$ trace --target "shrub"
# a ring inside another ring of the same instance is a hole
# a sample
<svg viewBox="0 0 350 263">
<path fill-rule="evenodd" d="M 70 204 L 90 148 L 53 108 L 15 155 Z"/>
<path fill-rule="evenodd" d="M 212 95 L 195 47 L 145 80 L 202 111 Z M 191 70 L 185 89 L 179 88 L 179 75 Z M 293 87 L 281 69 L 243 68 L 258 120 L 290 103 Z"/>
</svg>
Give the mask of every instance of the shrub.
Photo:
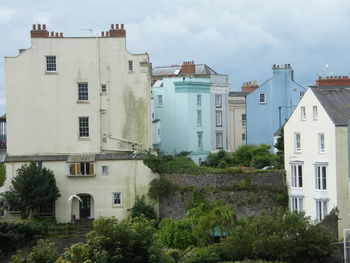
<svg viewBox="0 0 350 263">
<path fill-rule="evenodd" d="M 156 200 L 160 200 L 158 199 L 164 198 L 168 196 L 175 190 L 176 190 L 176 186 L 170 182 L 166 179 L 162 177 L 158 178 L 160 179 L 153 179 L 150 183 L 150 187 L 148 192 L 148 196 L 153 199 Z"/>
<path fill-rule="evenodd" d="M 233 164 L 237 166 L 251 166 L 259 169 L 264 167 L 267 166 L 273 166 L 275 163 L 276 156 L 270 152 L 270 146 L 265 144 L 258 145 L 254 145 L 246 144 L 248 145 L 243 145 L 239 147 L 238 148 L 232 155 L 233 160 Z"/>
<path fill-rule="evenodd" d="M 210 246 L 206 247 L 194 248 L 193 249 L 186 253 L 183 257 L 179 262 L 182 263 L 213 263 L 217 262 L 221 259 L 219 250 L 217 246 Z"/>
<path fill-rule="evenodd" d="M 144 194 L 141 198 L 137 196 L 134 206 L 130 209 L 129 210 L 131 218 L 134 218 L 139 217 L 142 215 L 146 217 L 147 219 L 151 219 L 156 220 L 157 218 L 157 216 L 152 205 L 146 203 L 145 197 Z"/>
<path fill-rule="evenodd" d="M 30 221 L 16 222 L 0 221 L 0 249 L 3 253 L 7 253 L 36 240 L 43 237 L 47 232 L 47 225 L 39 222 Z"/>
<path fill-rule="evenodd" d="M 232 155 L 229 153 L 223 150 L 222 150 L 217 153 L 212 153 L 208 155 L 207 160 L 208 161 L 204 162 L 204 165 L 211 167 L 224 168 L 228 168 L 226 167 L 232 166 L 233 162 Z"/>
<path fill-rule="evenodd" d="M 39 240 L 38 243 L 32 250 L 28 257 L 27 262 L 30 263 L 55 263 L 58 257 L 54 243 L 52 243 L 46 240 Z"/>
</svg>

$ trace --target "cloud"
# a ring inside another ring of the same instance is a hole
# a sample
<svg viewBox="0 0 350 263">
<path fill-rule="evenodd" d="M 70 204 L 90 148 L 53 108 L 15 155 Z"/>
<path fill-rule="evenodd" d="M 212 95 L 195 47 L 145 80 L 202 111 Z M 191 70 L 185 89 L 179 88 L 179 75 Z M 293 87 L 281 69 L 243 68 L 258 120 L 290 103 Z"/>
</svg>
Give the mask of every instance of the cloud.
<svg viewBox="0 0 350 263">
<path fill-rule="evenodd" d="M 16 13 L 16 10 L 7 8 L 0 8 L 0 23 L 1 21 L 5 21 L 5 22 L 10 20 L 12 16 Z"/>
<path fill-rule="evenodd" d="M 32 22 L 34 23 L 50 25 L 51 14 L 48 12 L 37 12 L 36 14 L 35 12 L 32 18 Z"/>
</svg>

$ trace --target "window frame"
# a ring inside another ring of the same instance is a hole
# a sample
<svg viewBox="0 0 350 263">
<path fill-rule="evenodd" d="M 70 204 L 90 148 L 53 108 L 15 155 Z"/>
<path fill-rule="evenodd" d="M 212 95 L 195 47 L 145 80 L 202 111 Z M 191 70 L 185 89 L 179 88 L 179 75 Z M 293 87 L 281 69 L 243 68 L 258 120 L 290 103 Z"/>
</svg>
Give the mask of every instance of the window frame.
<svg viewBox="0 0 350 263">
<path fill-rule="evenodd" d="M 319 133 L 318 135 L 318 139 L 319 153 L 325 153 L 325 137 L 324 133 Z"/>
<path fill-rule="evenodd" d="M 216 110 L 215 113 L 216 127 L 221 127 L 223 126 L 222 119 L 222 110 Z"/>
<path fill-rule="evenodd" d="M 246 127 L 246 114 L 245 113 L 241 115 L 242 125 L 242 127 Z"/>
<path fill-rule="evenodd" d="M 107 94 L 107 84 L 101 84 L 101 93 L 105 94 L 106 92 Z"/>
<path fill-rule="evenodd" d="M 223 133 L 221 132 L 216 132 L 215 136 L 216 148 L 217 149 L 223 149 Z"/>
<path fill-rule="evenodd" d="M 293 188 L 302 188 L 303 186 L 303 165 L 300 163 L 292 163 L 290 164 L 291 168 L 291 178 L 290 176 L 291 186 Z"/>
<path fill-rule="evenodd" d="M 313 107 L 313 120 L 318 120 L 318 108 L 315 104 Z"/>
<path fill-rule="evenodd" d="M 81 102 L 88 102 L 89 100 L 88 83 L 86 82 L 79 82 L 77 83 L 78 93 L 78 101 Z"/>
<path fill-rule="evenodd" d="M 112 205 L 115 206 L 121 206 L 122 204 L 122 193 L 120 192 L 113 192 L 112 195 Z M 118 200 L 120 201 L 116 203 L 116 200 Z M 116 195 L 119 195 L 117 199 L 116 196 Z"/>
<path fill-rule="evenodd" d="M 242 133 L 241 137 L 242 135 L 242 142 L 246 142 L 246 133 Z"/>
<path fill-rule="evenodd" d="M 133 68 L 134 70 L 133 65 L 133 60 L 128 60 L 128 68 L 129 72 L 133 72 Z"/>
<path fill-rule="evenodd" d="M 290 208 L 292 212 L 295 212 L 300 213 L 304 212 L 304 206 L 303 208 L 304 204 L 303 206 L 304 197 L 300 196 L 291 196 L 290 201 L 291 202 L 290 205 L 291 205 Z"/>
<path fill-rule="evenodd" d="M 89 117 L 87 116 L 80 116 L 82 117 L 78 117 L 79 131 L 79 138 L 89 138 L 90 136 L 89 121 Z M 83 127 L 83 125 L 85 125 L 88 127 Z"/>
<path fill-rule="evenodd" d="M 197 110 L 197 126 L 200 127 L 202 126 L 202 111 L 201 110 Z"/>
<path fill-rule="evenodd" d="M 109 166 L 105 165 L 102 165 L 101 168 L 101 174 L 104 175 L 108 175 L 109 173 Z"/>
<path fill-rule="evenodd" d="M 68 172 L 69 176 L 95 176 L 95 162 L 91 161 L 85 161 L 87 162 L 81 161 L 79 162 L 72 162 L 68 163 Z"/>
<path fill-rule="evenodd" d="M 57 71 L 57 57 L 54 55 L 47 55 L 45 56 L 46 68 L 46 72 L 49 73 L 56 73 Z M 54 59 L 54 61 L 49 61 L 50 59 Z"/>
<path fill-rule="evenodd" d="M 201 107 L 202 105 L 202 98 L 201 94 L 197 94 L 197 107 Z"/>
<path fill-rule="evenodd" d="M 222 108 L 222 95 L 220 94 L 215 94 L 215 107 L 218 108 Z"/>
<path fill-rule="evenodd" d="M 327 191 L 327 173 L 328 173 L 326 164 L 315 164 L 315 190 L 326 191 Z"/>
<path fill-rule="evenodd" d="M 301 151 L 301 136 L 300 132 L 295 132 L 294 135 L 294 151 L 298 153 L 302 152 Z"/>
<path fill-rule="evenodd" d="M 259 103 L 262 104 L 266 104 L 266 93 L 259 93 Z"/>
<path fill-rule="evenodd" d="M 328 200 L 318 199 L 315 200 L 316 210 L 316 220 L 319 222 L 323 220 L 328 214 Z"/>
<path fill-rule="evenodd" d="M 300 117 L 302 121 L 305 121 L 306 119 L 306 107 L 305 106 L 301 106 L 300 109 Z"/>
<path fill-rule="evenodd" d="M 203 149 L 203 132 L 197 132 L 197 145 L 198 151 L 202 151 Z"/>
</svg>

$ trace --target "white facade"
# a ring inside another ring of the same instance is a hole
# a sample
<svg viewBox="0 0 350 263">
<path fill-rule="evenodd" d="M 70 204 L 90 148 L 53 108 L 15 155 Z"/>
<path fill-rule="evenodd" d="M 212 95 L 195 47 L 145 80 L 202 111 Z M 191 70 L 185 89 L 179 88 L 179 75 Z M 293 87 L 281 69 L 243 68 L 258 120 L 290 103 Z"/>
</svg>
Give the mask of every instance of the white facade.
<svg viewBox="0 0 350 263">
<path fill-rule="evenodd" d="M 133 205 L 136 195 L 146 194 L 149 181 L 155 177 L 137 156 L 140 152 L 151 148 L 151 127 L 150 104 L 151 69 L 148 54 L 132 54 L 127 51 L 124 27 L 114 26 L 101 37 L 76 38 L 72 37 L 49 37 L 45 26 L 32 29 L 32 45 L 16 57 L 5 57 L 7 102 L 7 130 L 8 134 L 6 166 L 7 170 L 7 179 L 5 185 L 0 191 L 6 191 L 17 168 L 28 160 L 39 161 L 54 172 L 61 196 L 56 202 L 56 217 L 59 222 L 70 221 L 73 214 L 78 219 L 77 199 L 73 199 L 70 205 L 67 201 L 71 195 L 90 195 L 90 217 L 113 215 L 119 217 L 125 217 L 127 209 Z M 112 193 L 121 193 L 121 203 L 116 207 L 112 205 Z M 69 168 L 76 162 L 78 168 Z M 72 170 L 77 169 L 72 177 Z"/>
<path fill-rule="evenodd" d="M 287 177 L 287 181 L 289 196 L 291 210 L 303 211 L 315 221 L 321 221 L 333 208 L 337 207 L 340 211 L 339 234 L 341 237 L 343 228 L 350 228 L 350 213 L 349 190 L 348 167 L 348 147 L 347 126 L 336 125 L 311 88 L 309 88 L 302 98 L 294 111 L 285 125 L 284 131 L 285 166 Z"/>
</svg>

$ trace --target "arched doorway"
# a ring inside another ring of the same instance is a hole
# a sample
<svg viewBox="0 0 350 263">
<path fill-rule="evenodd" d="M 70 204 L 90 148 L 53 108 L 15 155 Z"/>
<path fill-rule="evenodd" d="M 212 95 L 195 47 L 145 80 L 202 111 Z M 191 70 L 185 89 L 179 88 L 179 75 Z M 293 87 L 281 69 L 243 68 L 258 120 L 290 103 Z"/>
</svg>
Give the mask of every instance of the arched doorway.
<svg viewBox="0 0 350 263">
<path fill-rule="evenodd" d="M 86 193 L 81 193 L 77 194 L 72 194 L 68 200 L 71 201 L 71 216 L 73 221 L 77 219 L 92 219 L 94 216 L 94 200 L 92 196 L 90 194 Z"/>
</svg>

